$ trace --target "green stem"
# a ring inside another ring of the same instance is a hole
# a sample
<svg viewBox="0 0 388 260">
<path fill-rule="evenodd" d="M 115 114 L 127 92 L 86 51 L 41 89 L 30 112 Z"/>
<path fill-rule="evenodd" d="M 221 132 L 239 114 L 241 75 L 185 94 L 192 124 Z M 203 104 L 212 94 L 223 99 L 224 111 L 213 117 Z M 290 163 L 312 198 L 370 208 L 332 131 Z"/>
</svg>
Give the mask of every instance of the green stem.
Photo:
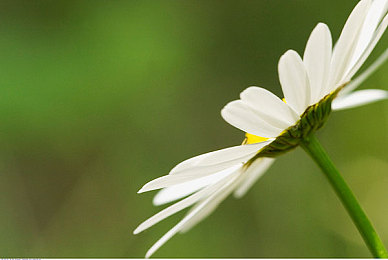
<svg viewBox="0 0 388 260">
<path fill-rule="evenodd" d="M 388 254 L 382 242 L 371 223 L 366 215 L 352 192 L 341 175 L 332 162 L 314 135 L 311 135 L 303 141 L 301 145 L 303 148 L 319 166 L 325 174 L 353 221 L 373 256 L 377 258 L 388 258 Z"/>
</svg>

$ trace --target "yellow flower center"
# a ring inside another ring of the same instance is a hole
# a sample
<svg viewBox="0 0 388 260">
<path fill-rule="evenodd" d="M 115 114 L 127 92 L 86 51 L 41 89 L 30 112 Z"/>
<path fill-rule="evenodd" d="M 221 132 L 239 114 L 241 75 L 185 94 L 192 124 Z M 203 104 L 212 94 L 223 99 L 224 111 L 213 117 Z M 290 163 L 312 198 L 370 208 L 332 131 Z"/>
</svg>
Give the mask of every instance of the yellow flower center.
<svg viewBox="0 0 388 260">
<path fill-rule="evenodd" d="M 245 135 L 246 137 L 243 142 L 242 144 L 252 144 L 262 142 L 268 140 L 269 138 L 262 137 L 247 133 Z"/>
</svg>

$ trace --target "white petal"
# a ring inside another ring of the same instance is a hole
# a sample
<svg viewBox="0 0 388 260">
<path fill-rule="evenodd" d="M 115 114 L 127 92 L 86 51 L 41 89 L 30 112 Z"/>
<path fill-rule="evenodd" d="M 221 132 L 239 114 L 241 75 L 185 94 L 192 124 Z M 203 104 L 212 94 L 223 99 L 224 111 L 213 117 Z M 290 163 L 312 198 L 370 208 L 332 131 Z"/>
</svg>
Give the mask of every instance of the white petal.
<svg viewBox="0 0 388 260">
<path fill-rule="evenodd" d="M 264 141 L 264 142 L 247 145 L 241 145 L 227 148 L 209 153 L 208 155 L 195 163 L 195 166 L 208 166 L 236 160 L 239 162 L 244 162 L 250 157 L 252 153 L 256 153 L 262 148 L 270 143 L 272 141 Z M 176 172 L 173 174 L 177 174 L 180 172 Z"/>
<path fill-rule="evenodd" d="M 374 61 L 372 65 L 371 65 L 356 78 L 349 83 L 343 90 L 339 92 L 339 96 L 345 95 L 355 89 L 361 84 L 372 74 L 383 64 L 387 61 L 388 57 L 388 49 L 386 49 L 379 57 L 379 58 Z"/>
<path fill-rule="evenodd" d="M 294 124 L 299 120 L 299 116 L 286 104 L 279 98 L 268 90 L 258 87 L 249 87 L 240 94 L 241 100 L 251 108 L 256 113 L 262 118 L 274 126 L 281 129 L 285 129 Z"/>
<path fill-rule="evenodd" d="M 237 128 L 245 132 L 255 135 L 263 137 L 276 137 L 284 130 L 276 127 L 272 125 L 263 118 L 258 115 L 247 105 L 240 100 L 236 100 L 229 103 L 222 109 L 221 114 L 225 121 Z"/>
<path fill-rule="evenodd" d="M 335 110 L 341 110 L 355 107 L 367 104 L 388 98 L 388 92 L 383 90 L 373 89 L 368 89 L 366 90 L 360 90 L 344 96 L 339 97 L 333 101 L 332 105 L 332 109 Z"/>
<path fill-rule="evenodd" d="M 188 222 L 194 217 L 210 202 L 216 197 L 217 197 L 219 193 L 224 193 L 225 189 L 227 189 L 235 180 L 238 176 L 239 175 L 233 175 L 228 178 L 228 182 L 222 187 L 220 188 L 216 191 L 210 196 L 202 202 L 195 207 L 195 210 L 190 211 L 190 213 L 185 216 L 180 222 L 171 229 L 163 236 L 150 248 L 146 254 L 146 258 L 148 258 L 165 243 L 173 236 L 177 233 L 182 230 L 186 223 Z"/>
<path fill-rule="evenodd" d="M 320 23 L 314 28 L 311 34 L 307 43 L 303 59 L 308 75 L 311 88 L 311 98 L 309 104 L 310 105 L 317 103 L 320 99 L 324 97 L 327 93 L 325 93 L 327 81 L 330 70 L 330 65 L 332 50 L 332 40 L 330 31 L 326 24 Z"/>
<path fill-rule="evenodd" d="M 359 35 L 369 7 L 370 5 L 370 0 L 361 0 L 356 6 L 348 18 L 334 49 L 331 63 L 331 67 L 330 78 L 328 87 L 330 88 L 329 91 L 331 91 L 337 86 L 349 80 L 345 78 L 345 74 L 348 68 L 348 66 L 352 58 L 352 55 L 357 44 Z"/>
<path fill-rule="evenodd" d="M 269 141 L 259 143 L 252 145 L 241 145 L 222 149 L 200 155 L 186 160 L 180 163 L 171 170 L 169 174 L 178 174 L 187 169 L 196 166 L 205 166 L 227 162 L 244 157 L 249 156 L 256 151 L 256 152 L 263 147 L 269 143 Z M 243 160 L 240 162 L 244 162 Z"/>
<path fill-rule="evenodd" d="M 234 195 L 236 198 L 240 198 L 246 194 L 246 193 L 252 186 L 268 169 L 274 162 L 276 160 L 273 158 L 261 158 L 256 160 L 248 167 L 248 168 L 244 173 L 245 177 L 239 187 L 235 190 Z"/>
<path fill-rule="evenodd" d="M 229 181 L 230 177 L 229 178 L 230 174 L 225 176 L 222 180 L 201 190 L 186 198 L 170 206 L 159 212 L 142 223 L 137 227 L 133 233 L 137 234 L 152 226 L 170 216 L 192 205 L 197 202 L 201 199 L 215 192 L 222 187 L 225 183 Z M 233 171 L 234 172 L 238 171 L 241 167 L 237 168 L 234 168 Z"/>
<path fill-rule="evenodd" d="M 237 166 L 231 167 L 211 175 L 190 181 L 180 184 L 168 187 L 161 190 L 156 194 L 153 200 L 153 205 L 160 205 L 171 202 L 178 199 L 182 198 L 193 193 L 205 187 L 213 184 L 219 181 L 227 176 L 236 170 L 236 167 L 242 167 L 238 164 Z"/>
<path fill-rule="evenodd" d="M 218 206 L 221 201 L 217 201 L 211 200 L 213 201 L 208 201 L 208 203 L 207 204 L 203 206 L 202 210 L 200 211 L 187 222 L 186 223 L 182 228 L 180 231 L 180 233 L 185 233 L 187 232 L 196 225 L 211 214 Z M 192 209 L 196 209 L 194 206 Z"/>
<path fill-rule="evenodd" d="M 176 165 L 168 174 L 174 174 L 181 173 L 182 171 L 195 166 L 203 166 L 211 164 L 216 164 L 234 159 L 248 155 L 255 151 L 254 146 L 244 146 L 238 145 L 240 146 L 236 146 L 210 152 L 193 157 L 182 162 Z"/>
<path fill-rule="evenodd" d="M 154 215 L 142 223 L 135 229 L 133 233 L 137 234 L 154 225 L 168 217 L 192 205 L 197 202 L 208 193 L 208 189 L 204 189 L 168 207 Z"/>
<path fill-rule="evenodd" d="M 205 202 L 205 205 L 201 205 L 199 204 L 193 207 L 190 211 L 194 211 L 198 207 L 202 207 L 202 209 L 192 218 L 184 225 L 180 231 L 182 233 L 184 233 L 188 231 L 194 226 L 212 213 L 225 198 L 230 195 L 231 192 L 240 184 L 243 179 L 242 177 L 243 173 L 236 177 L 237 178 L 231 182 L 228 183 L 221 191 L 216 194 L 215 195 L 212 199 Z"/>
<path fill-rule="evenodd" d="M 362 54 L 361 56 L 350 70 L 347 75 L 347 78 L 351 78 L 358 70 L 363 64 L 373 50 L 377 43 L 380 39 L 386 29 L 388 25 L 388 15 L 386 16 L 385 16 L 382 22 L 379 26 L 374 34 L 372 41 L 370 43 Z"/>
<path fill-rule="evenodd" d="M 296 111 L 298 115 L 302 114 L 308 106 L 310 101 L 310 88 L 306 71 L 305 67 L 301 58 L 296 52 L 292 50 L 288 50 L 279 60 L 278 69 L 279 77 L 281 85 L 287 105 L 291 107 Z"/>
<path fill-rule="evenodd" d="M 244 178 L 243 177 L 244 173 L 244 169 L 242 168 L 240 172 L 235 175 L 235 180 L 231 181 L 224 186 L 222 190 L 221 190 L 215 194 L 214 195 L 212 199 L 205 202 L 205 205 L 201 205 L 201 203 L 199 203 L 191 209 L 188 213 L 189 215 L 191 211 L 193 211 L 197 209 L 195 208 L 202 207 L 201 211 L 195 216 L 183 226 L 180 232 L 182 233 L 186 232 L 213 212 L 218 206 L 241 182 Z"/>
<path fill-rule="evenodd" d="M 175 172 L 172 174 L 166 175 L 153 180 L 144 185 L 138 192 L 139 193 L 171 186 L 194 180 L 217 172 L 238 164 L 246 162 L 265 146 L 272 142 L 272 140 L 259 143 L 237 146 L 224 149 L 210 153 L 205 157 L 200 157 L 200 160 L 196 161 L 195 165 L 190 166 Z"/>
<path fill-rule="evenodd" d="M 358 42 L 356 47 L 351 61 L 349 67 L 352 68 L 357 61 L 370 43 L 374 37 L 374 33 L 377 27 L 386 13 L 388 8 L 388 0 L 373 0 L 371 5 L 366 16 L 363 26 L 361 30 Z"/>
</svg>

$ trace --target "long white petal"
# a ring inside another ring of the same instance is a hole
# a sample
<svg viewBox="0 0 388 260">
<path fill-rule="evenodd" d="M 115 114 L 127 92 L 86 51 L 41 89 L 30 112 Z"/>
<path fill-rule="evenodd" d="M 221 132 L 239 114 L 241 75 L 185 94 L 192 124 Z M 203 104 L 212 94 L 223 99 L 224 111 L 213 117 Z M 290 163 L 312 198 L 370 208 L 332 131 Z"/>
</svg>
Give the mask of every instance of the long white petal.
<svg viewBox="0 0 388 260">
<path fill-rule="evenodd" d="M 210 196 L 202 202 L 195 207 L 195 210 L 190 211 L 190 213 L 185 216 L 180 222 L 171 229 L 164 235 L 148 250 L 146 254 L 146 258 L 148 258 L 165 243 L 173 236 L 177 233 L 182 230 L 186 223 L 188 222 L 194 217 L 210 202 L 216 197 L 217 197 L 219 193 L 223 193 L 226 188 L 230 187 L 239 175 L 231 175 L 228 179 L 228 181 L 224 186 L 220 188 L 216 191 Z"/>
<path fill-rule="evenodd" d="M 253 146 L 243 146 L 239 145 L 239 146 L 230 147 L 199 155 L 186 160 L 182 162 L 177 165 L 171 170 L 169 174 L 174 174 L 181 173 L 182 171 L 195 166 L 202 166 L 212 164 L 216 164 L 220 163 L 225 162 L 243 157 L 248 156 L 257 149 L 261 149 L 259 144 L 257 147 Z M 265 145 L 269 143 L 263 142 L 262 145 Z"/>
<path fill-rule="evenodd" d="M 135 229 L 133 233 L 137 234 L 145 230 L 161 221 L 170 216 L 192 205 L 197 202 L 208 193 L 208 189 L 204 189 L 200 191 L 199 191 L 188 197 L 170 206 L 154 215 L 142 223 Z"/>
<path fill-rule="evenodd" d="M 269 123 L 263 118 L 258 115 L 247 105 L 240 100 L 236 100 L 229 103 L 222 109 L 221 114 L 225 121 L 237 128 L 241 130 L 258 136 L 267 137 L 277 137 L 284 129 L 277 128 Z"/>
<path fill-rule="evenodd" d="M 286 102 L 291 107 L 296 111 L 298 115 L 301 115 L 308 106 L 310 101 L 310 87 L 308 79 L 306 70 L 302 60 L 296 52 L 292 50 L 288 50 L 279 60 L 278 69 L 279 78 Z"/>
<path fill-rule="evenodd" d="M 341 92 L 340 90 L 339 96 L 345 95 L 355 89 L 361 84 L 372 74 L 383 64 L 388 60 L 388 49 L 386 49 L 379 57 L 379 58 L 374 61 L 372 65 L 371 65 L 356 78 L 349 83 Z"/>
<path fill-rule="evenodd" d="M 238 164 L 237 166 L 226 169 L 211 175 L 190 181 L 180 184 L 168 187 L 161 190 L 156 194 L 153 200 L 153 205 L 160 205 L 171 202 L 184 197 L 193 193 L 205 187 L 213 184 L 219 181 L 227 176 L 234 171 L 236 167 L 240 167 Z"/>
<path fill-rule="evenodd" d="M 362 27 L 357 45 L 353 54 L 352 60 L 350 61 L 349 68 L 352 68 L 363 53 L 374 37 L 374 33 L 380 22 L 387 12 L 388 8 L 388 0 L 373 0 L 373 1 L 369 9 L 364 22 L 363 27 Z"/>
<path fill-rule="evenodd" d="M 355 7 L 347 20 L 339 38 L 334 48 L 333 53 L 331 64 L 331 69 L 329 82 L 328 87 L 329 92 L 333 90 L 333 88 L 347 81 L 344 77 L 347 70 L 349 64 L 352 58 L 352 55 L 357 44 L 359 35 L 369 7 L 372 1 L 368 0 L 361 0 Z"/>
<path fill-rule="evenodd" d="M 182 228 L 180 231 L 180 233 L 185 233 L 187 232 L 196 225 L 211 214 L 217 208 L 221 201 L 217 201 L 211 200 L 213 201 L 208 201 L 208 203 L 207 204 L 203 206 L 202 210 L 200 211 L 187 222 L 186 223 Z M 194 209 L 195 209 L 195 207 L 191 208 Z"/>
<path fill-rule="evenodd" d="M 368 89 L 366 90 L 360 90 L 344 96 L 339 97 L 333 101 L 332 105 L 332 109 L 335 110 L 341 110 L 355 107 L 367 104 L 388 98 L 388 92 L 383 90 L 373 89 Z"/>
<path fill-rule="evenodd" d="M 314 28 L 308 40 L 304 54 L 303 61 L 305 65 L 309 79 L 310 84 L 311 88 L 311 98 L 309 104 L 310 105 L 317 103 L 320 99 L 324 97 L 327 93 L 323 93 L 326 89 L 327 80 L 330 70 L 330 65 L 332 50 L 332 40 L 330 31 L 326 24 L 320 23 Z"/>
<path fill-rule="evenodd" d="M 245 177 L 239 187 L 235 190 L 234 195 L 236 198 L 240 198 L 246 194 L 246 193 L 252 186 L 268 169 L 274 162 L 276 160 L 273 158 L 260 158 L 253 162 L 244 173 Z"/>
<path fill-rule="evenodd" d="M 153 180 L 144 185 L 138 192 L 139 193 L 171 186 L 194 180 L 217 172 L 238 164 L 246 162 L 255 155 L 258 151 L 271 142 L 272 141 L 266 141 L 264 142 L 246 145 L 236 146 L 213 152 L 210 156 L 204 157 L 193 166 L 177 171 L 173 174 L 166 175 Z"/>
<path fill-rule="evenodd" d="M 354 75 L 363 64 L 373 50 L 377 43 L 380 39 L 386 29 L 388 25 L 388 15 L 386 16 L 385 16 L 382 22 L 379 26 L 374 34 L 372 41 L 370 43 L 361 56 L 350 70 L 346 76 L 349 80 Z"/>
<path fill-rule="evenodd" d="M 227 148 L 223 149 L 213 152 L 206 157 L 196 162 L 195 166 L 205 166 L 217 164 L 234 160 L 238 160 L 240 162 L 244 162 L 248 157 L 249 159 L 251 154 L 259 151 L 263 147 L 269 144 L 272 141 L 264 141 L 264 142 L 247 145 L 241 145 Z M 177 175 L 180 172 L 176 172 Z"/>
<path fill-rule="evenodd" d="M 262 118 L 263 118 L 268 122 L 276 127 L 281 129 L 285 129 L 294 124 L 299 120 L 299 116 L 286 104 L 279 98 L 268 90 L 258 87 L 249 87 L 240 94 L 241 100 L 250 107 Z"/>
<path fill-rule="evenodd" d="M 175 166 L 168 174 L 177 174 L 189 168 L 196 166 L 203 166 L 222 163 L 225 162 L 249 155 L 253 152 L 258 148 L 254 146 L 244 146 L 238 145 L 240 146 L 236 146 L 214 151 L 199 155 L 183 161 Z"/>
<path fill-rule="evenodd" d="M 202 207 L 201 211 L 199 212 L 183 226 L 180 232 L 184 233 L 188 231 L 194 226 L 212 213 L 225 198 L 230 195 L 241 182 L 244 179 L 243 176 L 245 174 L 244 169 L 241 169 L 241 173 L 240 175 L 236 174 L 236 178 L 231 182 L 224 186 L 223 189 L 218 192 L 214 195 L 212 199 L 205 202 L 205 205 L 202 205 L 198 204 L 191 209 L 190 210 L 190 211 L 194 211 L 198 207 Z"/>
<path fill-rule="evenodd" d="M 137 234 L 152 226 L 170 216 L 192 205 L 197 202 L 204 197 L 208 196 L 216 191 L 221 187 L 229 180 L 229 176 L 234 172 L 238 171 L 241 167 L 233 167 L 232 172 L 224 176 L 223 180 L 220 181 L 203 189 L 184 199 L 170 206 L 159 212 L 142 223 L 135 229 L 134 234 Z"/>
<path fill-rule="evenodd" d="M 199 222 L 201 221 L 213 212 L 217 207 L 220 202 L 234 190 L 235 197 L 239 198 L 244 195 L 255 182 L 273 163 L 275 159 L 273 158 L 263 158 L 257 160 L 247 169 L 242 173 L 238 180 L 233 183 L 234 187 L 230 187 L 229 191 L 227 191 L 223 194 L 220 194 L 220 197 L 211 201 L 193 218 L 182 228 L 181 233 L 186 232 Z"/>
</svg>

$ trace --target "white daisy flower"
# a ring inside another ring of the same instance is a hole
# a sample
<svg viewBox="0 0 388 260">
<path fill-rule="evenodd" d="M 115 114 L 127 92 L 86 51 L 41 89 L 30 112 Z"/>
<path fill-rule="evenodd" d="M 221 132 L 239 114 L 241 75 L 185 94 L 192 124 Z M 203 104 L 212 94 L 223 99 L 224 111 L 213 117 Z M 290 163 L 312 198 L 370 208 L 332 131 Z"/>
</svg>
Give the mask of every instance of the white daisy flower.
<svg viewBox="0 0 388 260">
<path fill-rule="evenodd" d="M 176 233 L 185 232 L 210 214 L 231 192 L 237 197 L 243 196 L 256 181 L 273 163 L 276 156 L 298 146 L 301 139 L 320 128 L 326 120 L 332 109 L 343 109 L 365 104 L 386 98 L 388 92 L 381 90 L 368 90 L 352 91 L 388 58 L 388 50 L 371 66 L 355 80 L 351 79 L 368 57 L 388 25 L 388 0 L 361 0 L 351 13 L 334 48 L 333 49 L 330 31 L 326 24 L 320 23 L 313 30 L 307 42 L 303 59 L 293 50 L 287 51 L 280 59 L 278 69 L 280 82 L 284 95 L 284 101 L 265 89 L 258 87 L 249 87 L 240 94 L 240 100 L 232 101 L 222 109 L 221 114 L 228 123 L 247 133 L 243 145 L 223 149 L 194 157 L 179 164 L 167 175 L 156 179 L 143 186 L 139 193 L 162 188 L 153 199 L 154 205 L 160 205 L 181 199 L 150 218 L 137 227 L 134 233 L 139 233 L 181 210 L 192 207 L 184 218 L 153 245 L 145 256 L 150 256 Z"/>
</svg>

